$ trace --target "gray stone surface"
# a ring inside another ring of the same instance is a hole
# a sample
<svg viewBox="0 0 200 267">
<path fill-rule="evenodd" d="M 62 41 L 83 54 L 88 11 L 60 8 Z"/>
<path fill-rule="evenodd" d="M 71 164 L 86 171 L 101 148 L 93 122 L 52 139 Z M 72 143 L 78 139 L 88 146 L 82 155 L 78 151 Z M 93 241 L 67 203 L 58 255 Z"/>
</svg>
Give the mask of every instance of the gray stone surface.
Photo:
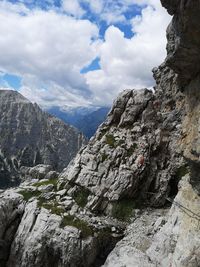
<svg viewBox="0 0 200 267">
<path fill-rule="evenodd" d="M 78 153 L 73 162 L 59 175 L 60 183 L 71 192 L 71 194 L 83 187 L 90 191 L 87 207 L 93 211 L 97 210 L 100 211 L 109 212 L 109 204 L 118 201 L 123 197 L 134 201 L 134 199 L 144 204 L 147 203 L 156 206 L 162 205 L 166 202 L 165 197 L 171 194 L 171 180 L 176 178 L 179 168 L 185 164 L 181 155 L 178 141 L 181 136 L 181 120 L 184 112 L 183 105 L 175 105 L 176 101 L 183 101 L 183 95 L 177 93 L 177 88 L 176 83 L 172 86 L 176 76 L 171 70 L 163 65 L 157 69 L 154 69 L 154 76 L 157 82 L 156 95 L 146 89 L 138 90 L 127 90 L 121 93 L 114 103 L 112 108 L 106 120 L 101 126 L 94 137 L 90 140 L 88 145 Z M 163 96 L 163 90 L 168 93 Z"/>
<path fill-rule="evenodd" d="M 60 174 L 58 179 L 42 179 L 48 176 L 43 169 L 43 176 L 41 180 L 28 179 L 18 188 L 0 193 L 0 265 L 10 267 L 54 266 L 59 267 L 91 267 L 95 266 L 112 267 L 200 267 L 200 230 L 199 226 L 200 218 L 200 119 L 200 101 L 198 63 L 195 57 L 197 50 L 193 45 L 196 37 L 199 43 L 199 17 L 195 11 L 199 11 L 199 1 L 190 0 L 180 1 L 162 0 L 162 3 L 174 17 L 171 25 L 168 30 L 168 56 L 166 62 L 152 71 L 156 81 L 155 94 L 145 88 L 139 91 L 129 90 L 122 92 L 116 100 L 106 120 L 86 147 L 81 149 L 79 153 L 66 169 Z M 128 218 L 115 216 L 118 211 L 118 216 L 128 211 Z M 194 73 L 191 64 L 192 57 L 197 68 Z M 191 47 L 191 53 L 186 54 L 186 50 Z M 39 192 L 40 187 L 49 192 Z M 31 169 L 23 168 L 24 174 Z M 180 63 L 180 69 L 176 68 Z"/>
<path fill-rule="evenodd" d="M 99 266 L 104 262 L 105 258 L 123 234 L 124 224 L 110 218 L 104 217 L 100 217 L 93 215 L 83 208 L 78 206 L 75 200 L 65 194 L 64 190 L 57 193 L 57 189 L 50 184 L 41 186 L 39 183 L 27 182 L 20 184 L 20 188 L 14 188 L 1 193 L 0 198 L 0 267 L 46 267 L 53 266 L 66 267 L 70 266 L 74 267 Z M 51 180 L 44 180 L 40 182 L 51 183 Z M 43 192 L 48 188 L 49 192 Z M 59 200 L 56 198 L 59 194 Z"/>
<path fill-rule="evenodd" d="M 6 263 L 8 259 L 10 252 L 10 247 L 14 238 L 16 232 L 20 223 L 22 215 L 23 215 L 24 205 L 22 200 L 22 196 L 11 190 L 9 190 L 4 193 L 0 194 L 0 266 L 5 266 Z"/>
<path fill-rule="evenodd" d="M 198 267 L 200 262 L 200 242 L 199 215 L 200 197 L 197 195 L 188 181 L 189 176 L 185 176 L 182 180 L 179 187 L 179 192 L 175 199 L 173 204 L 168 214 L 166 214 L 167 210 L 151 210 L 145 212 L 134 221 L 128 228 L 125 236 L 117 245 L 108 257 L 103 267 L 134 267 L 138 267 L 142 266 L 149 267 L 164 267 L 168 266 L 177 267 Z"/>
<path fill-rule="evenodd" d="M 60 120 L 42 111 L 39 106 L 30 102 L 16 91 L 4 90 L 0 90 L 0 108 L 1 112 L 0 125 L 0 188 L 5 187 L 19 182 L 18 171 L 21 166 L 32 166 L 40 164 L 51 165 L 56 170 L 61 171 L 70 161 L 76 154 L 79 149 L 86 141 L 86 140 L 80 132 L 73 127 L 65 124 Z"/>
<path fill-rule="evenodd" d="M 200 19 L 199 15 L 200 11 L 200 7 L 199 0 L 161 0 L 163 6 L 167 8 L 168 12 L 172 15 L 174 15 L 172 21 L 169 26 L 167 30 L 167 36 L 168 40 L 167 49 L 168 54 L 166 60 L 166 64 L 171 68 L 178 74 L 179 82 L 180 86 L 184 89 L 185 85 L 195 78 L 200 71 Z"/>
</svg>

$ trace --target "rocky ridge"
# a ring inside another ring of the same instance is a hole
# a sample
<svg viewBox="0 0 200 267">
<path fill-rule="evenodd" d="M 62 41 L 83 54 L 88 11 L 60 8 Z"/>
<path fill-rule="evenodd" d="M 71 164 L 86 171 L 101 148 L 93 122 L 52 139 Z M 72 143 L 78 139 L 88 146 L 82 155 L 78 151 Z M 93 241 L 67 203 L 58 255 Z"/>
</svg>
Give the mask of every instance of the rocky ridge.
<svg viewBox="0 0 200 267">
<path fill-rule="evenodd" d="M 176 40 L 177 44 L 171 46 L 165 63 L 153 70 L 154 77 L 156 81 L 155 94 L 145 88 L 139 91 L 131 90 L 124 91 L 116 100 L 106 120 L 86 147 L 81 149 L 79 153 L 66 169 L 55 179 L 50 175 L 41 177 L 36 170 L 28 169 L 29 180 L 17 188 L 1 193 L 0 207 L 4 215 L 0 220 L 0 262 L 2 266 L 46 266 L 65 267 L 72 266 L 137 267 L 141 266 L 154 267 L 200 267 L 200 231 L 199 227 L 200 215 L 200 201 L 199 122 L 200 103 L 199 94 L 199 76 L 198 71 L 194 76 L 185 74 L 185 68 L 180 61 L 180 69 L 176 69 L 176 56 L 184 47 L 193 45 L 193 36 L 188 40 L 192 31 L 190 27 L 190 20 L 198 22 L 196 0 L 178 1 L 162 0 L 163 5 L 167 8 L 170 14 L 174 14 L 173 26 L 168 28 L 169 46 Z M 194 53 L 185 54 L 184 62 L 188 60 L 188 73 Z M 184 21 L 185 33 L 181 27 Z M 198 30 L 194 35 L 198 37 Z"/>
<path fill-rule="evenodd" d="M 83 187 L 90 191 L 88 199 L 87 207 L 93 211 L 99 211 L 109 214 L 112 209 L 113 205 L 118 204 L 125 199 L 143 205 L 149 204 L 152 206 L 160 206 L 164 205 L 166 201 L 166 197 L 176 195 L 178 190 L 177 186 L 183 172 L 186 171 L 186 164 L 180 150 L 178 143 L 182 135 L 182 129 L 181 122 L 184 115 L 184 98 L 181 92 L 179 94 L 176 84 L 176 74 L 163 64 L 158 69 L 154 69 L 154 76 L 157 82 L 156 93 L 145 89 L 137 90 L 126 90 L 120 94 L 114 103 L 112 108 L 106 120 L 98 130 L 96 134 L 86 147 L 80 151 L 74 160 L 59 176 L 60 182 L 69 192 L 73 192 Z M 164 91 L 167 95 L 162 95 Z"/>
<path fill-rule="evenodd" d="M 107 255 L 114 247 L 123 235 L 125 224 L 109 217 L 101 217 L 95 216 L 84 208 L 84 195 L 78 195 L 73 198 L 66 194 L 66 189 L 58 190 L 57 186 L 57 181 L 55 178 L 50 180 L 44 179 L 40 180 L 36 179 L 22 183 L 18 188 L 7 190 L 0 195 L 0 210 L 2 215 L 0 219 L 0 266 L 20 267 L 33 266 L 43 267 L 56 266 L 70 266 L 74 267 L 81 266 L 100 266 L 104 262 Z"/>
<path fill-rule="evenodd" d="M 80 132 L 71 126 L 65 124 L 58 119 L 42 111 L 37 104 L 33 104 L 16 91 L 6 90 L 0 90 L 0 108 L 1 112 L 0 127 L 0 188 L 6 187 L 19 182 L 19 170 L 21 166 L 34 166 L 38 164 L 42 164 L 51 165 L 54 170 L 61 171 L 76 154 L 82 145 L 86 144 L 86 140 Z"/>
</svg>

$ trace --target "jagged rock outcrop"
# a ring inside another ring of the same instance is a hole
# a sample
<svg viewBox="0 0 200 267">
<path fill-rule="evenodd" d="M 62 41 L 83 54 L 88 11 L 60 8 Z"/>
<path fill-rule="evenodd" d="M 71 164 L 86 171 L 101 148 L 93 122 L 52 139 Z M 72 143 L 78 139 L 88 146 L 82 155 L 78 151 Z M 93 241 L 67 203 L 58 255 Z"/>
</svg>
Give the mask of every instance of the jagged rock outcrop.
<svg viewBox="0 0 200 267">
<path fill-rule="evenodd" d="M 143 215 L 131 225 L 124 239 L 118 243 L 116 247 L 109 256 L 104 267 L 121 266 L 131 267 L 133 263 L 135 267 L 143 265 L 151 267 L 157 266 L 163 267 L 167 266 L 174 267 L 196 267 L 200 266 L 200 230 L 199 226 L 200 218 L 200 160 L 199 156 L 200 146 L 199 147 L 200 133 L 199 129 L 200 123 L 199 119 L 200 111 L 200 94 L 199 90 L 200 82 L 200 70 L 199 49 L 200 35 L 199 26 L 200 24 L 199 15 L 200 2 L 195 0 L 175 1 L 161 0 L 162 4 L 166 7 L 169 13 L 174 16 L 172 22 L 168 28 L 168 44 L 167 48 L 168 52 L 167 58 L 165 64 L 160 67 L 161 72 L 157 74 L 157 70 L 154 71 L 157 83 L 156 90 L 162 92 L 164 98 L 169 97 L 171 89 L 177 91 L 176 95 L 180 94 L 180 90 L 183 91 L 181 103 L 177 98 L 175 104 L 177 105 L 182 104 L 185 110 L 182 114 L 181 128 L 182 128 L 180 137 L 177 143 L 189 168 L 180 170 L 183 175 L 188 170 L 189 174 L 182 178 L 178 188 L 178 193 L 173 202 L 172 208 L 167 216 L 159 218 L 154 225 L 148 225 L 149 220 L 153 215 L 155 211 Z M 170 73 L 176 73 L 170 87 L 166 86 L 166 79 L 168 75 L 163 67 L 164 65 L 171 68 Z M 143 242 L 137 235 L 138 231 Z M 144 243 L 148 244 L 144 249 Z"/>
<path fill-rule="evenodd" d="M 183 1 L 184 0 L 175 1 L 161 0 L 163 6 L 167 8 L 168 12 L 172 15 L 174 15 L 171 23 L 168 28 L 167 33 L 168 39 L 166 65 L 168 66 L 176 72 L 178 76 L 178 83 L 182 91 L 184 91 L 186 116 L 184 117 L 183 124 L 183 130 L 182 139 L 180 142 L 184 155 L 187 160 L 191 170 L 191 182 L 196 189 L 200 192 L 200 147 L 199 141 L 200 139 L 199 125 L 200 125 L 199 119 L 200 111 L 200 96 L 199 92 L 200 78 L 200 20 L 199 14 L 200 10 L 200 1 L 189 0 Z"/>
<path fill-rule="evenodd" d="M 30 267 L 34 266 L 83 267 L 101 266 L 108 267 L 135 267 L 139 266 L 152 267 L 200 267 L 200 261 L 200 195 L 200 91 L 199 64 L 195 42 L 199 42 L 198 35 L 199 17 L 196 12 L 199 8 L 199 1 L 192 0 L 180 1 L 162 0 L 162 3 L 174 17 L 171 25 L 168 29 L 168 56 L 166 62 L 152 71 L 156 81 L 155 94 L 146 88 L 139 91 L 131 90 L 124 91 L 116 100 L 106 120 L 86 147 L 82 149 L 66 169 L 55 179 L 48 173 L 40 178 L 41 165 L 32 170 L 39 180 L 28 180 L 18 188 L 0 194 L 0 208 L 5 214 L 0 220 L 0 244 L 7 244 L 0 247 L 0 258 L 2 266 Z M 24 169 L 25 174 L 29 175 L 31 170 Z M 117 245 L 113 248 L 118 239 L 123 239 Z M 196 67 L 193 73 L 192 59 Z M 185 53 L 191 47 L 191 53 Z M 191 40 L 186 39 L 191 36 Z"/>
<path fill-rule="evenodd" d="M 184 102 L 182 94 L 177 92 L 176 77 L 173 71 L 163 65 L 159 68 L 154 70 L 154 76 L 158 84 L 156 94 L 146 89 L 138 90 L 127 90 L 120 94 L 114 103 L 112 108 L 106 120 L 101 126 L 94 137 L 84 149 L 80 151 L 75 159 L 60 175 L 60 181 L 70 192 L 82 187 L 89 189 L 90 193 L 87 206 L 93 211 L 102 211 L 108 213 L 116 201 L 120 202 L 123 198 L 132 201 L 138 201 L 143 204 L 147 203 L 156 206 L 163 205 L 166 201 L 167 196 L 175 194 L 178 181 L 180 177 L 181 168 L 184 168 L 184 161 L 181 155 L 178 142 L 181 136 L 181 121 L 184 113 L 183 106 Z M 164 90 L 167 95 L 162 95 Z M 70 189 L 74 184 L 74 190 Z"/>
<path fill-rule="evenodd" d="M 16 91 L 6 90 L 0 90 L 0 108 L 1 112 L 0 125 L 0 188 L 14 184 L 18 181 L 19 177 L 18 173 L 21 166 L 33 166 L 39 164 L 49 164 L 56 170 L 61 171 L 76 154 L 81 146 L 86 143 L 86 140 L 80 132 L 74 128 L 65 124 L 58 119 L 42 111 L 37 104 L 33 104 Z"/>
<path fill-rule="evenodd" d="M 129 267 L 138 267 L 142 266 L 153 267 L 164 267 L 168 266 L 185 267 L 198 267 L 200 262 L 200 233 L 199 225 L 200 217 L 199 212 L 200 202 L 200 198 L 194 190 L 188 180 L 189 176 L 187 174 L 181 181 L 179 187 L 179 191 L 169 212 L 166 216 L 166 210 L 156 210 L 145 212 L 130 225 L 127 230 L 126 237 L 119 242 L 107 259 L 104 267 L 120 267 L 124 266 Z"/>
<path fill-rule="evenodd" d="M 65 267 L 70 266 L 72 267 L 101 266 L 109 252 L 112 250 L 118 240 L 122 237 L 125 224 L 112 219 L 108 217 L 97 217 L 88 212 L 84 207 L 82 195 L 76 196 L 74 199 L 66 194 L 66 190 L 64 189 L 57 191 L 56 179 L 52 180 L 45 179 L 36 181 L 35 180 L 23 182 L 19 188 L 14 188 L 6 191 L 0 194 L 0 209 L 1 213 L 0 222 L 0 266 L 15 267 L 47 267 L 51 266 L 56 267 Z M 79 201 L 82 197 L 82 202 Z"/>
<path fill-rule="evenodd" d="M 0 266 L 5 266 L 9 256 L 12 242 L 21 220 L 23 213 L 24 205 L 22 201 L 22 196 L 21 196 L 16 193 L 12 191 L 8 191 L 4 194 L 0 196 L 0 215 L 1 213 L 0 220 Z"/>
<path fill-rule="evenodd" d="M 172 21 L 169 26 L 167 30 L 167 37 L 168 39 L 166 64 L 178 74 L 179 83 L 183 90 L 186 85 L 199 74 L 200 70 L 200 19 L 199 15 L 200 11 L 200 4 L 199 0 L 161 0 L 163 6 L 167 8 L 168 12 L 172 15 L 174 15 Z"/>
</svg>

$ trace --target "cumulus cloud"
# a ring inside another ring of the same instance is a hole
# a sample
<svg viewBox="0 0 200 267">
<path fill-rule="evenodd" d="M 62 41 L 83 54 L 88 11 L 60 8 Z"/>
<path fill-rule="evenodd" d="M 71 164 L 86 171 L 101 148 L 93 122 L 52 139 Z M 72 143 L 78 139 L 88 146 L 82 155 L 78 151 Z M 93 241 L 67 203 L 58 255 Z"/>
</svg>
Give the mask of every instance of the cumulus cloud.
<svg viewBox="0 0 200 267">
<path fill-rule="evenodd" d="M 23 0 L 16 4 L 3 0 L 0 4 L 0 48 L 1 54 L 0 71 L 17 75 L 22 77 L 22 85 L 20 92 L 31 100 L 45 106 L 69 105 L 73 106 L 100 105 L 111 104 L 118 92 L 126 88 L 134 88 L 151 87 L 153 83 L 151 69 L 161 63 L 165 56 L 165 30 L 170 18 L 157 0 L 118 0 L 114 1 L 108 0 L 62 0 L 61 8 L 55 7 L 45 10 L 38 8 L 29 9 Z M 98 21 L 87 19 L 88 7 L 91 13 L 109 24 L 121 23 L 128 23 L 132 27 L 133 37 L 129 39 L 125 38 L 124 33 L 115 25 L 110 25 L 107 29 L 103 40 L 99 39 Z M 98 56 L 101 69 L 82 74 L 81 70 L 92 62 Z M 143 9 L 140 15 L 127 20 L 125 14 L 134 4 Z M 87 4 L 87 9 L 84 9 L 84 4 Z M 52 6 L 54 1 L 49 0 Z"/>
<path fill-rule="evenodd" d="M 88 99 L 81 95 L 73 92 L 70 87 L 64 88 L 54 83 L 48 83 L 44 87 L 38 86 L 35 85 L 37 84 L 31 84 L 31 88 L 30 86 L 23 85 L 20 89 L 20 93 L 26 97 L 34 103 L 38 103 L 40 105 L 45 109 L 47 109 L 54 106 L 58 106 L 63 108 L 67 107 L 88 106 L 93 104 Z"/>
<path fill-rule="evenodd" d="M 130 0 L 114 0 L 116 1 L 110 0 L 79 0 L 81 4 L 82 3 L 87 3 L 91 12 L 96 13 L 94 14 L 98 15 L 98 19 L 107 22 L 108 25 L 114 23 L 126 22 L 126 18 L 124 14 L 126 12 L 130 9 L 131 6 L 133 6 L 134 2 Z"/>
<path fill-rule="evenodd" d="M 85 12 L 83 8 L 80 5 L 79 1 L 77 0 L 63 0 L 62 3 L 62 8 L 69 14 L 79 18 L 80 17 L 82 17 Z"/>
<path fill-rule="evenodd" d="M 93 71 L 86 74 L 86 79 L 90 88 L 94 93 L 94 101 L 99 103 L 105 98 L 109 103 L 115 94 L 116 96 L 118 92 L 126 88 L 135 88 L 137 89 L 145 87 L 151 87 L 154 83 L 151 71 L 153 67 L 159 65 L 164 59 L 166 54 L 165 49 L 166 43 L 165 30 L 169 22 L 169 17 L 165 11 L 161 6 L 159 1 L 149 0 L 151 1 L 143 1 L 143 4 L 149 4 L 144 8 L 143 8 L 141 16 L 136 16 L 131 20 L 134 36 L 130 39 L 125 38 L 123 33 L 116 26 L 110 26 L 107 30 L 105 36 L 105 41 L 102 45 L 100 51 L 100 62 L 101 70 Z"/>
<path fill-rule="evenodd" d="M 97 54 L 99 41 L 97 40 L 98 34 L 98 27 L 88 20 L 78 20 L 69 16 L 51 11 L 45 11 L 37 9 L 28 11 L 24 6 L 5 4 L 0 7 L 0 49 L 1 53 L 0 70 L 6 73 L 12 73 L 23 77 L 23 83 L 27 86 L 34 85 L 33 81 L 37 80 L 37 86 L 54 84 L 62 87 L 74 94 L 84 95 L 89 93 L 84 77 L 80 74 L 80 70 L 86 65 L 88 65 Z M 22 10 L 27 12 L 24 16 L 21 15 Z M 32 95 L 34 96 L 35 92 L 33 89 Z"/>
</svg>

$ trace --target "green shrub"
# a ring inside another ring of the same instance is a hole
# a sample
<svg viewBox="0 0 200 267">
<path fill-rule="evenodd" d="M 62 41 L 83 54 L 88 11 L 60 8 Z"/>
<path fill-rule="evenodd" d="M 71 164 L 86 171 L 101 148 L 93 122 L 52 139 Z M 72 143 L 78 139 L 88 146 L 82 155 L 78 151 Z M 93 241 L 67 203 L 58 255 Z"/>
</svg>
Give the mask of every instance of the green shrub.
<svg viewBox="0 0 200 267">
<path fill-rule="evenodd" d="M 87 189 L 83 187 L 81 187 L 74 193 L 73 197 L 76 202 L 80 207 L 84 208 L 86 206 L 89 194 L 90 194 L 90 191 Z"/>
<path fill-rule="evenodd" d="M 64 208 L 60 207 L 59 206 L 58 202 L 54 200 L 55 201 L 51 200 L 50 201 L 49 199 L 47 204 L 47 200 L 46 200 L 43 198 L 39 198 L 38 201 L 38 207 L 40 208 L 42 207 L 49 210 L 52 213 L 60 216 L 62 214 L 65 212 Z"/>
<path fill-rule="evenodd" d="M 83 239 L 89 237 L 89 236 L 93 236 L 94 232 L 93 227 L 89 225 L 85 221 L 81 220 L 80 219 L 70 215 L 66 216 L 62 219 L 62 221 L 60 227 L 62 227 L 62 228 L 66 226 L 72 226 L 80 230 L 81 232 L 81 236 Z"/>
<path fill-rule="evenodd" d="M 188 167 L 184 165 L 184 166 L 179 167 L 176 172 L 175 177 L 177 177 L 179 180 L 187 174 L 189 173 Z"/>
<path fill-rule="evenodd" d="M 106 135 L 106 143 L 110 146 L 114 148 L 115 146 L 116 148 L 116 141 L 114 136 L 110 134 L 108 135 Z"/>
<path fill-rule="evenodd" d="M 110 238 L 112 233 L 111 228 L 109 227 L 108 227 L 101 229 L 98 233 L 98 238 L 101 240 L 105 240 Z"/>
<path fill-rule="evenodd" d="M 104 162 L 108 157 L 108 155 L 104 152 L 102 155 L 102 162 Z"/>
<path fill-rule="evenodd" d="M 132 215 L 133 215 L 133 211 L 135 207 L 135 203 L 130 199 L 123 199 L 119 200 L 113 204 L 112 212 L 112 216 L 117 219 L 122 220 L 129 221 Z"/>
<path fill-rule="evenodd" d="M 22 195 L 25 201 L 27 201 L 33 197 L 37 197 L 42 193 L 37 190 L 36 191 L 24 190 L 20 190 L 22 191 L 17 192 Z"/>
</svg>

